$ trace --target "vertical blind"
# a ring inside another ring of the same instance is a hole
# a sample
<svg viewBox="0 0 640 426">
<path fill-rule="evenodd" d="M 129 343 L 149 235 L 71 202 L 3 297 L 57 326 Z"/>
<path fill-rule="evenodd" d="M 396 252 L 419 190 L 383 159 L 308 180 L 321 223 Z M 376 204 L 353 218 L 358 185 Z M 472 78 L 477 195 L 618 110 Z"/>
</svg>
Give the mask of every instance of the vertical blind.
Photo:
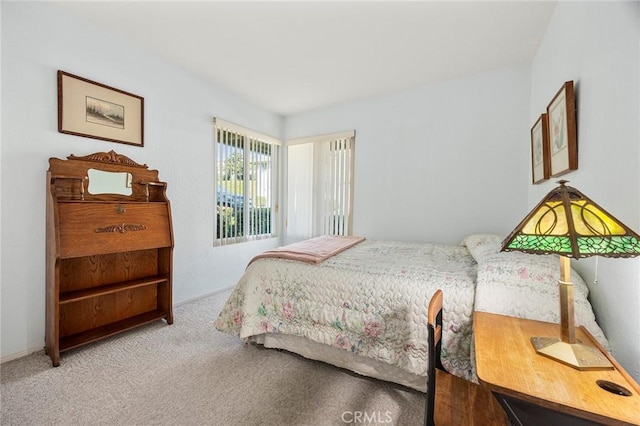
<svg viewBox="0 0 640 426">
<path fill-rule="evenodd" d="M 322 173 L 322 185 L 320 189 L 321 208 L 319 232 L 323 235 L 351 235 L 352 225 L 352 217 L 351 212 L 353 193 L 351 185 L 352 181 L 353 145 L 353 138 L 341 138 L 331 140 L 319 145 L 321 158 L 323 165 L 321 169 Z"/>
<path fill-rule="evenodd" d="M 216 206 L 215 245 L 227 245 L 257 239 L 276 236 L 277 188 L 277 178 L 280 141 L 216 118 L 215 123 Z"/>
<path fill-rule="evenodd" d="M 355 145 L 355 131 L 292 140 L 288 142 L 288 174 L 287 181 L 288 197 L 287 220 L 287 237 L 306 238 L 319 235 L 351 235 L 353 224 L 353 176 Z"/>
</svg>

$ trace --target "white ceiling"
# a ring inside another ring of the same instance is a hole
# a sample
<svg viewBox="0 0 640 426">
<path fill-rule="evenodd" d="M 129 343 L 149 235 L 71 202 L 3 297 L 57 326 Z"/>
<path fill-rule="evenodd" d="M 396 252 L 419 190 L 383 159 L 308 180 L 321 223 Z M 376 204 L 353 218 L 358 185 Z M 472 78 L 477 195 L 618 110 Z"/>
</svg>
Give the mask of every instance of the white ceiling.
<svg viewBox="0 0 640 426">
<path fill-rule="evenodd" d="M 415 87 L 435 82 L 531 61 L 545 31 L 556 4 L 555 1 L 511 1 L 252 1 L 121 1 L 99 2 L 90 1 L 56 2 L 60 6 L 97 26 L 101 26 L 206 80 L 223 87 L 270 111 L 284 115 Z"/>
</svg>

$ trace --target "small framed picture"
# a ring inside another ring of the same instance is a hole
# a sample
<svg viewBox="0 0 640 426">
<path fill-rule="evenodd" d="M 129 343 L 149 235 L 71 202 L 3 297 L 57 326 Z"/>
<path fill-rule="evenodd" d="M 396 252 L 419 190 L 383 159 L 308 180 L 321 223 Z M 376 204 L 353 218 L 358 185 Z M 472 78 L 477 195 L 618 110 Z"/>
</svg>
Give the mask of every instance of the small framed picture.
<svg viewBox="0 0 640 426">
<path fill-rule="evenodd" d="M 549 168 L 549 144 L 548 139 L 549 135 L 548 130 L 548 123 L 547 114 L 543 112 L 531 129 L 531 149 L 532 171 L 532 180 L 533 184 L 538 184 L 548 179 L 550 175 Z"/>
<path fill-rule="evenodd" d="M 144 99 L 139 96 L 59 70 L 57 74 L 58 82 L 58 132 L 143 147 L 144 143 Z"/>
<path fill-rule="evenodd" d="M 556 177 L 577 169 L 578 167 L 576 125 L 576 110 L 573 81 L 569 81 L 564 83 L 562 87 L 557 93 L 547 108 L 549 136 L 550 177 Z"/>
</svg>

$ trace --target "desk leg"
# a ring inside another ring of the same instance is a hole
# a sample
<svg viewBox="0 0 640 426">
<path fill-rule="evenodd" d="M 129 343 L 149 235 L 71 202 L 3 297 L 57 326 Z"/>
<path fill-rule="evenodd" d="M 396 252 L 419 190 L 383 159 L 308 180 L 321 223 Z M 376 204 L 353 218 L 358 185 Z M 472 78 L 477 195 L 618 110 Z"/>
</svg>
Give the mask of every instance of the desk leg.
<svg viewBox="0 0 640 426">
<path fill-rule="evenodd" d="M 576 417 L 572 415 L 558 411 L 549 409 L 538 405 L 507 396 L 494 392 L 494 395 L 506 413 L 511 426 L 537 426 L 541 425 L 550 426 L 588 426 L 601 425 L 601 423 L 595 423 L 591 421 Z"/>
</svg>

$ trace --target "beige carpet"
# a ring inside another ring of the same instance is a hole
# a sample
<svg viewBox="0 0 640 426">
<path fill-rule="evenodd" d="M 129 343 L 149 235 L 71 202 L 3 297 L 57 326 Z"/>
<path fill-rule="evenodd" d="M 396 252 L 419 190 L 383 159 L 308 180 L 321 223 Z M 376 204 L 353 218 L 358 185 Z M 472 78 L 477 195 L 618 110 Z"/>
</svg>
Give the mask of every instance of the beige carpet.
<svg viewBox="0 0 640 426">
<path fill-rule="evenodd" d="M 225 291 L 175 308 L 173 325 L 157 322 L 88 346 L 63 353 L 60 367 L 54 368 L 43 351 L 3 364 L 1 368 L 1 425 L 316 425 L 375 424 L 398 425 L 420 425 L 423 421 L 425 395 L 400 386 L 362 377 L 322 363 L 311 361 L 290 353 L 245 345 L 241 340 L 216 331 L 212 324 L 230 291 Z"/>
</svg>

